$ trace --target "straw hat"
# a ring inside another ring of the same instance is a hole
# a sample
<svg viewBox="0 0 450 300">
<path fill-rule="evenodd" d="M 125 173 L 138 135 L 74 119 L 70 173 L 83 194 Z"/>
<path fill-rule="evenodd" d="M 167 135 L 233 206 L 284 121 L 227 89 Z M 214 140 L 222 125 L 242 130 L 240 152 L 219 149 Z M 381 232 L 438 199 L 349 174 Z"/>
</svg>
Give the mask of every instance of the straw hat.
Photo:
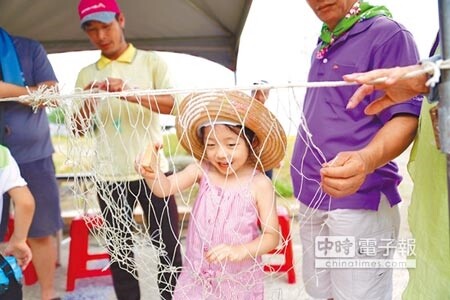
<svg viewBox="0 0 450 300">
<path fill-rule="evenodd" d="M 276 167 L 283 158 L 285 154 L 287 141 L 285 133 L 281 125 L 273 114 L 262 104 L 253 98 L 241 92 L 234 91 L 230 92 L 220 92 L 194 93 L 186 97 L 180 104 L 178 110 L 178 115 L 175 122 L 177 135 L 181 145 L 197 159 L 200 160 L 205 156 L 205 149 L 202 138 L 199 134 L 200 128 L 206 125 L 219 124 L 240 124 L 253 131 L 258 141 L 257 145 L 253 147 L 257 160 L 256 164 L 259 169 L 268 170 Z"/>
</svg>

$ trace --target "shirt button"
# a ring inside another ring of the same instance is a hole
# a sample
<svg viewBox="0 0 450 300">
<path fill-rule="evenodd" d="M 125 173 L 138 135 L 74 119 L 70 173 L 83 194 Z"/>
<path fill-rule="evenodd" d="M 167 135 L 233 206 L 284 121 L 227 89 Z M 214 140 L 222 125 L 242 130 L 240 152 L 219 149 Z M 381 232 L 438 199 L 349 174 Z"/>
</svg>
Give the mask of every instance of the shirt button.
<svg viewBox="0 0 450 300">
<path fill-rule="evenodd" d="M 325 59 L 324 57 L 323 62 L 325 65 L 328 61 L 328 59 L 326 58 Z"/>
</svg>

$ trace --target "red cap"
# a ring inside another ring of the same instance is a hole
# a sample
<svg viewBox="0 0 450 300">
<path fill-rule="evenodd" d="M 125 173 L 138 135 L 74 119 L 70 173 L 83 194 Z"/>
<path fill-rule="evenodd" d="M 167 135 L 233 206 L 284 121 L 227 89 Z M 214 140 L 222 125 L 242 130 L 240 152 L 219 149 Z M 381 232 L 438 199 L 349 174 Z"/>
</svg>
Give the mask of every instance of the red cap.
<svg viewBox="0 0 450 300">
<path fill-rule="evenodd" d="M 112 22 L 117 14 L 120 13 L 120 8 L 115 0 L 80 0 L 78 7 L 78 11 L 80 19 L 81 25 L 88 21 L 98 21 L 106 24 Z"/>
</svg>

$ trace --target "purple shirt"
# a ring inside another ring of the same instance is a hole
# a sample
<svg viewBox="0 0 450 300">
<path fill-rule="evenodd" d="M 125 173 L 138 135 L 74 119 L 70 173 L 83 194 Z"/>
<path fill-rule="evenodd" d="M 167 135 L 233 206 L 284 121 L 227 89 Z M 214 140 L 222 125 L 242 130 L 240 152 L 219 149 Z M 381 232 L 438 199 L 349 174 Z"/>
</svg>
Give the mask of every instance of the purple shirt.
<svg viewBox="0 0 450 300">
<path fill-rule="evenodd" d="M 19 164 L 26 163 L 34 161 L 51 156 L 54 150 L 51 143 L 48 119 L 45 109 L 39 109 L 35 114 L 31 107 L 15 102 L 9 102 L 0 104 L 4 106 L 4 114 L 6 131 L 5 138 L 5 144 L 10 150 L 13 156 Z M 25 85 L 33 86 L 46 81 L 57 81 L 56 77 L 42 45 L 36 41 L 20 37 L 12 37 L 25 80 Z"/>
<path fill-rule="evenodd" d="M 401 180 L 396 163 L 390 162 L 366 177 L 366 181 L 356 193 L 350 196 L 334 199 L 323 192 L 320 186 L 320 172 L 321 164 L 334 158 L 339 152 L 359 150 L 368 144 L 381 127 L 398 113 L 419 116 L 422 97 L 416 97 L 407 102 L 390 107 L 376 116 L 366 116 L 363 111 L 367 104 L 379 97 L 380 93 L 369 96 L 355 109 L 347 110 L 346 104 L 358 86 L 347 86 L 328 88 L 311 88 L 306 91 L 304 106 L 305 123 L 311 134 L 307 136 L 301 125 L 299 128 L 291 164 L 291 174 L 296 197 L 304 204 L 324 210 L 343 208 L 378 210 L 381 193 L 385 194 L 392 206 L 401 201 L 397 188 Z M 419 57 L 411 34 L 403 27 L 394 21 L 385 17 L 376 17 L 356 24 L 330 47 L 325 59 L 315 59 L 316 48 L 313 55 L 308 80 L 312 82 L 331 81 L 341 81 L 343 75 L 355 72 L 364 72 L 374 69 L 417 64 Z"/>
</svg>

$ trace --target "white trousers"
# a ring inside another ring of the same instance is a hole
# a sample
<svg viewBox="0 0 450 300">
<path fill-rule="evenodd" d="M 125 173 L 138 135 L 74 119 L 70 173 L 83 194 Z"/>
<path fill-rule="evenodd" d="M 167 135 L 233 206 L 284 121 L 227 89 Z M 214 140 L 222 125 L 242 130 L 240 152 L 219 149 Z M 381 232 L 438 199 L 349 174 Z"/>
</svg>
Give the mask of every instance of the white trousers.
<svg viewBox="0 0 450 300">
<path fill-rule="evenodd" d="M 348 300 L 374 299 L 387 300 L 392 298 L 392 268 L 370 268 L 366 269 L 358 268 L 315 268 L 316 251 L 315 240 L 316 236 L 348 236 L 355 238 L 356 255 L 352 259 L 362 260 L 367 259 L 392 259 L 393 251 L 387 256 L 386 248 L 391 248 L 388 244 L 396 243 L 400 222 L 399 210 L 397 206 L 391 207 L 386 197 L 382 195 L 378 211 L 349 209 L 339 209 L 331 211 L 315 210 L 304 205 L 300 204 L 300 233 L 303 251 L 302 267 L 303 271 L 303 279 L 307 293 L 314 298 L 330 298 Z M 366 248 L 368 242 L 376 244 L 376 248 Z M 376 249 L 375 253 L 367 249 Z M 318 238 L 323 241 L 323 237 Z"/>
</svg>

